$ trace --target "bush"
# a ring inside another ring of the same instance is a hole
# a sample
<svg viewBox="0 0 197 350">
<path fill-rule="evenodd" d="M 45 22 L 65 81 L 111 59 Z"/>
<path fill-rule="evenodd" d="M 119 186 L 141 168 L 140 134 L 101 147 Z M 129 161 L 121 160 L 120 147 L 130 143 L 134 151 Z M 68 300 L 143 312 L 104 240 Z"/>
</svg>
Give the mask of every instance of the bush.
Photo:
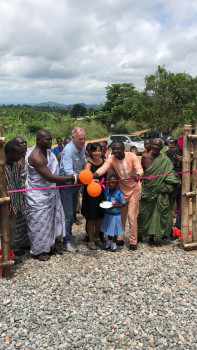
<svg viewBox="0 0 197 350">
<path fill-rule="evenodd" d="M 35 121 L 36 122 L 31 122 L 31 125 L 29 122 L 26 126 L 26 129 L 27 133 L 34 134 L 34 136 L 37 132 L 39 130 L 44 128 L 43 123 Z"/>
<path fill-rule="evenodd" d="M 96 139 L 108 138 L 109 134 L 116 133 L 132 133 L 136 131 L 142 129 L 138 123 L 131 120 L 126 121 L 122 120 L 118 121 L 114 128 L 111 128 L 110 133 L 104 123 L 100 123 L 93 117 L 87 120 L 78 121 L 62 114 L 58 114 L 55 112 L 37 112 L 29 114 L 25 113 L 22 106 L 20 108 L 18 107 L 9 108 L 9 115 L 5 116 L 4 113 L 4 107 L 0 108 L 1 115 L 0 116 L 0 124 L 4 124 L 4 135 L 8 141 L 17 136 L 23 137 L 27 142 L 29 147 L 33 146 L 36 142 L 36 134 L 39 129 L 45 129 L 52 133 L 53 140 L 53 144 L 57 143 L 56 142 L 56 138 L 60 136 L 63 140 L 66 137 L 71 137 L 71 132 L 74 127 L 78 126 L 86 130 L 86 140 L 88 141 Z"/>
<path fill-rule="evenodd" d="M 122 119 L 118 122 L 117 122 L 115 126 L 111 129 L 114 135 L 115 134 L 131 134 L 138 130 L 137 126 L 135 121 L 131 120 L 126 121 Z"/>
<path fill-rule="evenodd" d="M 178 127 L 172 131 L 172 136 L 173 134 L 174 138 L 176 138 L 181 134 L 183 133 L 183 127 Z"/>
</svg>

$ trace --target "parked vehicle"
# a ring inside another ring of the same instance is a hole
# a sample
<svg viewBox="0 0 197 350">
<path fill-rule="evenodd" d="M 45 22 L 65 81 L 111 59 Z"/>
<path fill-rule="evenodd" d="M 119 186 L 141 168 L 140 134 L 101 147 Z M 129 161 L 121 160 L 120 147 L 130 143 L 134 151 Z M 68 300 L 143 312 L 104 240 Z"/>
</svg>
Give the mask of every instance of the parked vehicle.
<svg viewBox="0 0 197 350">
<path fill-rule="evenodd" d="M 127 151 L 133 152 L 136 154 L 141 154 L 146 151 L 145 150 L 144 146 L 144 142 L 139 136 L 133 135 L 118 134 L 116 135 L 111 135 L 108 137 L 107 146 L 111 146 L 109 145 L 114 141 L 122 141 L 124 144 L 126 152 Z"/>
<path fill-rule="evenodd" d="M 152 140 L 156 138 L 160 138 L 164 140 L 165 141 L 168 137 L 172 136 L 171 132 L 169 131 L 146 131 L 148 132 L 144 132 L 139 135 L 138 135 L 141 139 L 145 140 L 148 139 L 152 139 Z"/>
</svg>

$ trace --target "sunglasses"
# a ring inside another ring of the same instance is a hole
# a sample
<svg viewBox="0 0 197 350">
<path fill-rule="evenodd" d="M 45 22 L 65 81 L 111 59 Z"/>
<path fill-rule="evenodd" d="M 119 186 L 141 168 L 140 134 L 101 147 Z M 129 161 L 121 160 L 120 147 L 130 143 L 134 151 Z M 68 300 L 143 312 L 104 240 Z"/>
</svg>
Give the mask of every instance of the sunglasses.
<svg viewBox="0 0 197 350">
<path fill-rule="evenodd" d="M 78 128 L 80 129 L 77 129 L 73 132 L 72 133 L 73 136 L 76 132 L 82 131 L 86 131 L 82 128 Z"/>
</svg>

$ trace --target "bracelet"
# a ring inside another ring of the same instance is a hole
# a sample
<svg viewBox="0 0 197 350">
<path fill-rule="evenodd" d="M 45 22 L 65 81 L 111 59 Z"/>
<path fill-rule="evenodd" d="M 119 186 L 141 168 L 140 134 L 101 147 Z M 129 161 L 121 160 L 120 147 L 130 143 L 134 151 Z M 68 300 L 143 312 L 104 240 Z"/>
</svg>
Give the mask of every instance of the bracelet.
<svg viewBox="0 0 197 350">
<path fill-rule="evenodd" d="M 73 174 L 74 180 L 74 184 L 77 184 L 77 175 L 75 174 Z"/>
</svg>

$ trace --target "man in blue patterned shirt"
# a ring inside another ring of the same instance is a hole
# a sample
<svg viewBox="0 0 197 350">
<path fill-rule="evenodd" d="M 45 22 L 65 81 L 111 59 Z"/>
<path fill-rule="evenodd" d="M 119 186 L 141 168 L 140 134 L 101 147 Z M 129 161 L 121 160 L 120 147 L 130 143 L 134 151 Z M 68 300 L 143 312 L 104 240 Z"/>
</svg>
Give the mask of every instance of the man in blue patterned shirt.
<svg viewBox="0 0 197 350">
<path fill-rule="evenodd" d="M 61 158 L 60 167 L 60 176 L 73 175 L 76 177 L 76 183 L 77 181 L 77 176 L 84 166 L 85 160 L 85 130 L 79 127 L 74 127 L 72 131 L 72 141 L 67 144 L 64 148 Z M 77 206 L 78 194 L 79 190 L 79 186 L 60 188 L 60 191 L 62 203 L 64 209 L 66 230 L 66 236 L 63 241 L 63 245 L 67 251 L 72 252 L 77 251 L 77 249 L 74 238 L 72 235 L 73 216 L 76 210 Z"/>
</svg>

